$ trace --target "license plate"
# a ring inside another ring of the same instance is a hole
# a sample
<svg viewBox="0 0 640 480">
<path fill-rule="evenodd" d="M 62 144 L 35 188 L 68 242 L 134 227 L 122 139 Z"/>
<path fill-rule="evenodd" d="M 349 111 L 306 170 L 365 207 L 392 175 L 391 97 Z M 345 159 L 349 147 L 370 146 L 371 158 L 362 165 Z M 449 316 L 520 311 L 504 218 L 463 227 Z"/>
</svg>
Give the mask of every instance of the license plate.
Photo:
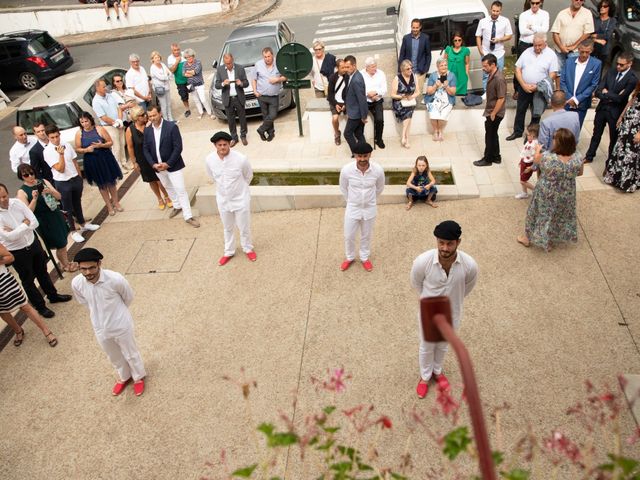
<svg viewBox="0 0 640 480">
<path fill-rule="evenodd" d="M 245 109 L 258 108 L 259 106 L 258 100 L 256 99 L 250 99 L 245 101 Z"/>
<path fill-rule="evenodd" d="M 57 62 L 61 61 L 64 56 L 64 51 L 61 51 L 51 57 L 52 61 Z"/>
</svg>

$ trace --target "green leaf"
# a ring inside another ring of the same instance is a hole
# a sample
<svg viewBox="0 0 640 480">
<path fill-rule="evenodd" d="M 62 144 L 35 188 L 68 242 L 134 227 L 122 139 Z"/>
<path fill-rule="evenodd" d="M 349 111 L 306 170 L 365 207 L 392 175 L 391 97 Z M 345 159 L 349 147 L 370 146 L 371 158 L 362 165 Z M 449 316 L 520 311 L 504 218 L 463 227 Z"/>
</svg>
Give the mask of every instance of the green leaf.
<svg viewBox="0 0 640 480">
<path fill-rule="evenodd" d="M 598 467 L 598 469 L 606 471 L 614 471 L 616 467 L 623 471 L 624 479 L 627 479 L 627 476 L 631 474 L 635 474 L 636 476 L 630 478 L 629 480 L 636 478 L 640 473 L 637 468 L 640 467 L 640 462 L 634 459 L 622 456 L 618 456 L 613 454 L 608 454 L 608 457 L 612 460 L 612 464 L 605 464 Z"/>
<path fill-rule="evenodd" d="M 328 450 L 334 445 L 336 441 L 332 439 L 331 439 L 329 440 L 328 440 L 323 444 L 316 447 L 316 449 L 322 451 L 324 450 Z"/>
<path fill-rule="evenodd" d="M 263 423 L 257 427 L 257 430 L 263 432 L 267 437 L 271 436 L 274 430 L 275 430 L 275 426 L 273 424 Z"/>
<path fill-rule="evenodd" d="M 335 411 L 336 409 L 336 407 L 334 406 L 327 406 L 323 408 L 323 412 L 327 415 L 329 415 Z"/>
<path fill-rule="evenodd" d="M 498 451 L 493 451 L 492 454 L 493 461 L 495 466 L 503 464 L 504 459 L 504 455 L 502 452 Z"/>
<path fill-rule="evenodd" d="M 333 434 L 340 430 L 340 427 L 321 427 L 325 432 Z"/>
<path fill-rule="evenodd" d="M 369 465 L 358 462 L 357 464 L 359 472 L 360 471 L 370 471 L 374 469 L 370 466 Z"/>
<path fill-rule="evenodd" d="M 253 464 L 253 465 L 235 470 L 231 475 L 235 477 L 246 478 L 252 477 L 251 476 L 253 472 L 256 468 L 258 464 Z"/>
<path fill-rule="evenodd" d="M 393 473 L 391 473 L 391 478 L 395 480 L 408 480 L 408 478 L 399 474 Z"/>
<path fill-rule="evenodd" d="M 459 454 L 466 450 L 467 446 L 471 443 L 471 439 L 469 435 L 468 427 L 462 426 L 449 432 L 444 438 L 444 445 L 443 452 L 450 460 L 454 460 Z"/>
<path fill-rule="evenodd" d="M 330 469 L 343 474 L 351 470 L 354 463 L 345 461 L 346 462 L 341 462 L 335 463 L 330 466 Z"/>
<path fill-rule="evenodd" d="M 294 444 L 298 442 L 298 437 L 295 433 L 287 432 L 285 433 L 276 433 L 272 435 L 268 438 L 267 445 L 269 447 L 283 447 L 288 446 Z"/>
<path fill-rule="evenodd" d="M 530 477 L 530 471 L 518 468 L 516 468 L 508 472 L 500 472 L 500 476 L 506 480 L 528 480 Z"/>
</svg>

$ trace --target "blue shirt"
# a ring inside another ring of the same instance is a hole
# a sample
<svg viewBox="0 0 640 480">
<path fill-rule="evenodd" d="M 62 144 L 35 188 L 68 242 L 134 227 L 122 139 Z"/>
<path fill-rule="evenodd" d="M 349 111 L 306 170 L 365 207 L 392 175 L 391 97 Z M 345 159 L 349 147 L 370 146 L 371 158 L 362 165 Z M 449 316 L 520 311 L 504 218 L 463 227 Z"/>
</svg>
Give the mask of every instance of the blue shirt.
<svg viewBox="0 0 640 480">
<path fill-rule="evenodd" d="M 282 83 L 273 84 L 269 83 L 269 78 L 274 77 L 280 77 L 281 75 L 277 68 L 275 61 L 272 64 L 271 68 L 268 68 L 263 60 L 260 60 L 255 63 L 255 70 L 254 74 L 256 79 L 256 91 L 262 95 L 269 96 L 277 96 L 282 89 Z"/>
<path fill-rule="evenodd" d="M 420 37 L 416 38 L 412 36 L 411 41 L 412 45 L 411 56 L 411 60 L 414 71 L 417 71 L 418 54 L 419 50 L 419 45 Z M 428 70 L 429 66 L 427 66 Z"/>
<path fill-rule="evenodd" d="M 577 144 L 579 140 L 580 130 L 579 114 L 575 111 L 570 111 L 560 110 L 552 113 L 543 119 L 540 124 L 539 131 L 538 141 L 542 146 L 544 150 L 551 150 L 554 133 L 561 128 L 565 128 L 571 131 L 575 138 Z"/>
<path fill-rule="evenodd" d="M 111 125 L 103 121 L 100 117 L 107 116 L 114 120 L 119 119 L 118 110 L 118 103 L 112 95 L 107 94 L 103 97 L 98 94 L 95 94 L 92 103 L 92 107 L 98 117 L 99 125 L 103 126 L 107 126 Z"/>
</svg>

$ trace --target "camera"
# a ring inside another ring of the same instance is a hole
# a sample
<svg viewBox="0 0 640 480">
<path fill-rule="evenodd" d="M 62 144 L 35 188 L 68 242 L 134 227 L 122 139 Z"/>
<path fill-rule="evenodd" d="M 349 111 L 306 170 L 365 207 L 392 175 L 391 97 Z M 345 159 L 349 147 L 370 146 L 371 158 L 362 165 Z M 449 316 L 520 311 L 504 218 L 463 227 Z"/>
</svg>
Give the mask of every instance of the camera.
<svg viewBox="0 0 640 480">
<path fill-rule="evenodd" d="M 42 193 L 45 187 L 43 183 L 38 183 L 36 188 L 39 194 L 43 194 Z"/>
<path fill-rule="evenodd" d="M 439 79 L 440 82 L 443 83 L 447 80 L 447 75 L 441 75 Z"/>
</svg>

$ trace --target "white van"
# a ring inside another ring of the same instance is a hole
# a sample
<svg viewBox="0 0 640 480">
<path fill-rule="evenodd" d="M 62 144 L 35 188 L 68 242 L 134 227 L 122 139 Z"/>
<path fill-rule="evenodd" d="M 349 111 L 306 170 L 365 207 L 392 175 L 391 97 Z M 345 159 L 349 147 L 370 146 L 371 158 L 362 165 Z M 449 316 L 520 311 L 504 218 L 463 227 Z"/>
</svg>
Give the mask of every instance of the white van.
<svg viewBox="0 0 640 480">
<path fill-rule="evenodd" d="M 395 35 L 397 54 L 400 50 L 403 37 L 411 31 L 411 22 L 415 17 L 422 20 L 422 31 L 429 36 L 432 53 L 430 72 L 436 71 L 436 60 L 443 54 L 446 47 L 451 44 L 452 34 L 457 31 L 463 34 L 464 44 L 471 50 L 470 61 L 470 81 L 469 90 L 474 93 L 482 93 L 482 76 L 481 59 L 476 46 L 475 34 L 479 20 L 489 15 L 482 0 L 400 0 L 398 7 L 391 7 L 387 9 L 387 15 L 397 15 L 397 21 Z"/>
</svg>

